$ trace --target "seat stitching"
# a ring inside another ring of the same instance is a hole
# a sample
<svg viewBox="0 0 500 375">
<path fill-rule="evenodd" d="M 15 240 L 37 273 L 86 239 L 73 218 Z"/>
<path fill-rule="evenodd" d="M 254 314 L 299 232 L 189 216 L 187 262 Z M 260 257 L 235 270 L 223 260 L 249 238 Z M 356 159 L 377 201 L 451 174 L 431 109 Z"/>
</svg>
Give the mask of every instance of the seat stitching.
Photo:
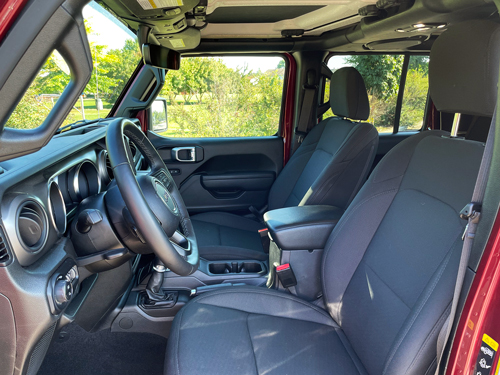
<svg viewBox="0 0 500 375">
<path fill-rule="evenodd" d="M 333 159 L 334 154 L 322 148 L 317 148 L 313 151 L 321 151 L 331 156 L 332 156 Z"/>
<path fill-rule="evenodd" d="M 196 301 L 197 302 L 211 296 L 222 294 L 233 293 L 248 293 L 261 294 L 271 296 L 275 296 L 281 298 L 287 299 L 301 304 L 306 306 L 316 311 L 326 317 L 333 319 L 328 313 L 316 306 L 309 304 L 298 299 L 292 298 L 285 295 L 280 295 L 277 293 L 269 293 L 261 291 L 239 290 L 235 290 L 233 291 L 221 291 L 213 292 L 209 294 L 202 295 L 197 298 Z M 227 306 L 223 308 L 228 308 Z M 237 311 L 242 311 L 241 309 Z"/>
<path fill-rule="evenodd" d="M 437 361 L 437 355 L 430 364 L 424 375 L 428 375 L 429 374 L 434 372 L 429 372 L 433 367 L 434 363 L 438 362 Z"/>
<path fill-rule="evenodd" d="M 404 301 L 402 297 L 398 295 L 386 281 L 382 279 L 372 267 L 364 260 L 363 259 L 360 263 L 360 266 L 362 263 L 366 265 L 381 282 L 398 298 L 411 312 L 412 307 L 411 307 Z"/>
<path fill-rule="evenodd" d="M 445 259 L 443 264 L 440 268 L 440 270 L 437 276 L 433 282 L 431 286 L 425 295 L 424 300 L 420 304 L 415 312 L 406 328 L 402 337 L 398 341 L 394 348 L 391 352 L 388 358 L 387 363 L 384 367 L 383 374 L 385 374 L 394 358 L 397 351 L 406 337 L 408 333 L 412 327 L 418 316 L 430 297 L 443 274 L 450 260 L 453 247 L 456 241 L 455 240 L 448 251 L 447 259 Z"/>
<path fill-rule="evenodd" d="M 453 206 L 439 198 L 436 197 L 428 193 L 418 189 L 412 188 L 403 188 L 399 190 L 402 191 L 414 191 L 422 194 L 432 198 L 442 203 L 450 208 L 454 211 L 458 213 L 458 212 Z M 457 219 L 459 223 L 463 223 L 462 219 L 459 218 L 459 215 L 457 215 Z"/>
<path fill-rule="evenodd" d="M 336 328 L 335 332 L 340 341 L 344 347 L 347 354 L 348 354 L 357 370 L 359 374 L 366 374 L 366 370 L 361 366 L 363 366 L 359 358 L 353 357 L 357 355 L 356 354 L 354 350 L 350 344 L 344 332 L 344 335 L 339 335 L 337 331 L 339 331 L 343 332 L 341 328 Z M 349 344 L 349 347 L 346 345 Z"/>
<path fill-rule="evenodd" d="M 439 328 L 440 330 L 447 318 L 448 318 L 451 306 L 451 301 L 450 303 L 443 313 L 439 320 L 436 323 L 431 331 L 427 336 L 426 340 L 425 341 L 420 348 L 417 354 L 408 368 L 409 369 L 405 372 L 407 373 L 411 370 L 417 361 L 417 359 L 421 356 L 424 349 L 428 344 L 435 331 Z M 430 363 L 432 364 L 434 361 Z"/>
<path fill-rule="evenodd" d="M 324 251 L 325 253 L 323 258 L 321 274 L 322 278 L 322 282 L 323 292 L 325 293 L 325 297 L 326 301 L 328 298 L 326 295 L 326 282 L 324 276 L 326 272 L 326 260 L 332 247 L 333 243 L 337 238 L 342 229 L 349 220 L 352 215 L 362 206 L 373 199 L 377 197 L 395 192 L 399 190 L 396 188 L 380 192 L 365 199 L 352 208 L 352 209 L 347 215 L 342 217 L 340 225 L 336 226 L 334 230 L 334 235 L 327 241 L 330 245 L 326 247 Z M 379 226 L 383 219 L 383 217 L 379 224 Z"/>
<path fill-rule="evenodd" d="M 259 374 L 259 372 L 257 362 L 256 355 L 250 330 L 248 322 L 248 319 L 250 315 L 250 313 L 247 313 L 246 322 L 247 331 L 249 336 L 250 343 L 252 348 L 252 352 L 253 354 L 256 371 L 257 374 Z"/>
</svg>

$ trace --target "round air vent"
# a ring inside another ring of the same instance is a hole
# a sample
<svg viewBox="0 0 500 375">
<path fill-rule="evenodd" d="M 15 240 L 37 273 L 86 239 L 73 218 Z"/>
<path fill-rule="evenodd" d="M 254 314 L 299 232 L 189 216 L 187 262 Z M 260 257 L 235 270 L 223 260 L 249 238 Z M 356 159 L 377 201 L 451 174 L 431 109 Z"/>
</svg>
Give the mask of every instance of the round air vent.
<svg viewBox="0 0 500 375">
<path fill-rule="evenodd" d="M 105 150 L 101 150 L 98 155 L 97 160 L 97 165 L 100 178 L 102 186 L 106 186 L 112 181 L 114 176 L 113 174 L 113 170 L 110 163 L 109 158 L 108 152 Z"/>
<path fill-rule="evenodd" d="M 88 197 L 99 194 L 101 187 L 101 181 L 98 169 L 93 162 L 86 160 L 68 171 L 68 192 L 73 202 L 78 203 Z"/>
<path fill-rule="evenodd" d="M 55 181 L 52 181 L 49 186 L 49 209 L 52 220 L 53 225 L 57 230 L 59 234 L 63 234 L 66 230 L 67 221 L 66 214 L 66 208 L 64 199 L 58 185 Z"/>
<path fill-rule="evenodd" d="M 17 222 L 18 235 L 20 241 L 28 250 L 33 252 L 39 250 L 45 243 L 47 235 L 47 216 L 41 205 L 35 201 L 29 200 L 22 203 L 18 211 Z"/>
</svg>

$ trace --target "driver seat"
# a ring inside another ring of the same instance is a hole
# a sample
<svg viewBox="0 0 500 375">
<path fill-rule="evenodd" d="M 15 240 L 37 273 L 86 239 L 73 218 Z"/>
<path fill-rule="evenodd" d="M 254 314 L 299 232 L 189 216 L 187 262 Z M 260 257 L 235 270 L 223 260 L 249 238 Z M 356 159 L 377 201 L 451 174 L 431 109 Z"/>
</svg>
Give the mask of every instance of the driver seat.
<svg viewBox="0 0 500 375">
<path fill-rule="evenodd" d="M 331 234 L 324 253 L 322 274 L 324 309 L 287 293 L 255 287 L 232 287 L 199 296 L 186 305 L 175 318 L 167 348 L 166 375 L 214 374 L 334 374 L 338 375 L 371 374 L 431 374 L 436 366 L 436 344 L 439 333 L 449 314 L 462 246 L 461 238 L 466 222 L 459 218 L 459 212 L 471 199 L 484 148 L 482 143 L 453 138 L 441 131 L 425 131 L 408 139 L 395 148 L 382 160 Z M 500 25 L 486 21 L 473 21 L 451 27 L 438 38 L 433 47 L 430 67 L 431 95 L 437 108 L 446 112 L 492 116 L 495 105 L 500 51 Z"/>
</svg>

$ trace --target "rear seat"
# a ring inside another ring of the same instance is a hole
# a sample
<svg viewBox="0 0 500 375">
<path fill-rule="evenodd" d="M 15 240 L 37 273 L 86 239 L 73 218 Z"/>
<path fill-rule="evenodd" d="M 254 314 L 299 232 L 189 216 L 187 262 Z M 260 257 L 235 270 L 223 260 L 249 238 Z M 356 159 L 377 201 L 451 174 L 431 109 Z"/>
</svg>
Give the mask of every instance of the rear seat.
<svg viewBox="0 0 500 375">
<path fill-rule="evenodd" d="M 370 113 L 369 101 L 363 78 L 356 69 L 348 67 L 337 70 L 331 77 L 330 100 L 332 111 L 336 116 L 322 121 L 311 130 L 278 177 L 271 188 L 268 200 L 269 210 L 286 207 L 308 205 L 331 205 L 346 209 L 365 181 L 375 156 L 378 144 L 378 133 L 372 124 L 361 122 L 368 120 Z M 264 252 L 258 231 L 263 225 L 251 219 L 223 212 L 211 212 L 196 215 L 191 217 L 195 231 L 201 257 L 208 260 L 239 259 L 267 260 L 268 255 Z"/>
</svg>

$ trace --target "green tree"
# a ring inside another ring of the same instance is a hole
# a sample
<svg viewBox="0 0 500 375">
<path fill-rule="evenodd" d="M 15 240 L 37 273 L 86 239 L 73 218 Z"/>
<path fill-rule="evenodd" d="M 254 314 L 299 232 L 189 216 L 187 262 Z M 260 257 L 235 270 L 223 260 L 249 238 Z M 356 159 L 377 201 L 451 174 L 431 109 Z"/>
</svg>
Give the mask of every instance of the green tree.
<svg viewBox="0 0 500 375">
<path fill-rule="evenodd" d="M 426 102 L 427 100 L 429 85 L 429 81 L 424 69 L 417 69 L 408 70 L 408 74 L 405 87 L 403 103 L 400 122 L 400 126 L 401 130 L 419 130 L 422 128 Z"/>
<path fill-rule="evenodd" d="M 218 137 L 247 136 L 264 136 L 274 134 L 278 128 L 283 86 L 283 78 L 278 69 L 266 72 L 253 72 L 246 67 L 242 69 L 232 69 L 226 66 L 221 58 L 183 58 L 180 71 L 168 72 L 165 85 L 162 90 L 161 95 L 169 98 L 168 116 L 170 130 L 165 134 L 172 136 Z"/>
<path fill-rule="evenodd" d="M 31 86 L 37 93 L 52 94 L 61 94 L 64 90 L 70 81 L 69 68 L 60 54 L 55 50 L 49 57 L 46 63 L 42 67 Z"/>
<path fill-rule="evenodd" d="M 428 76 L 429 70 L 429 57 L 427 56 L 415 55 L 410 57 L 409 66 L 409 70 L 412 70 L 421 72 L 424 76 Z"/>
<path fill-rule="evenodd" d="M 383 100 L 387 100 L 398 92 L 404 56 L 400 55 L 354 55 L 346 58 L 346 63 L 352 66 L 358 70 L 364 78 L 367 89 L 371 95 L 375 95 Z"/>
<path fill-rule="evenodd" d="M 136 41 L 129 38 L 121 49 L 115 49 L 104 51 L 101 45 L 95 48 L 93 58 L 97 57 L 97 69 L 94 69 L 92 77 L 86 90 L 91 92 L 95 92 L 95 88 L 96 74 L 98 74 L 99 86 L 99 92 L 107 101 L 112 102 L 116 100 L 137 66 L 141 58 L 141 54 Z"/>
</svg>

